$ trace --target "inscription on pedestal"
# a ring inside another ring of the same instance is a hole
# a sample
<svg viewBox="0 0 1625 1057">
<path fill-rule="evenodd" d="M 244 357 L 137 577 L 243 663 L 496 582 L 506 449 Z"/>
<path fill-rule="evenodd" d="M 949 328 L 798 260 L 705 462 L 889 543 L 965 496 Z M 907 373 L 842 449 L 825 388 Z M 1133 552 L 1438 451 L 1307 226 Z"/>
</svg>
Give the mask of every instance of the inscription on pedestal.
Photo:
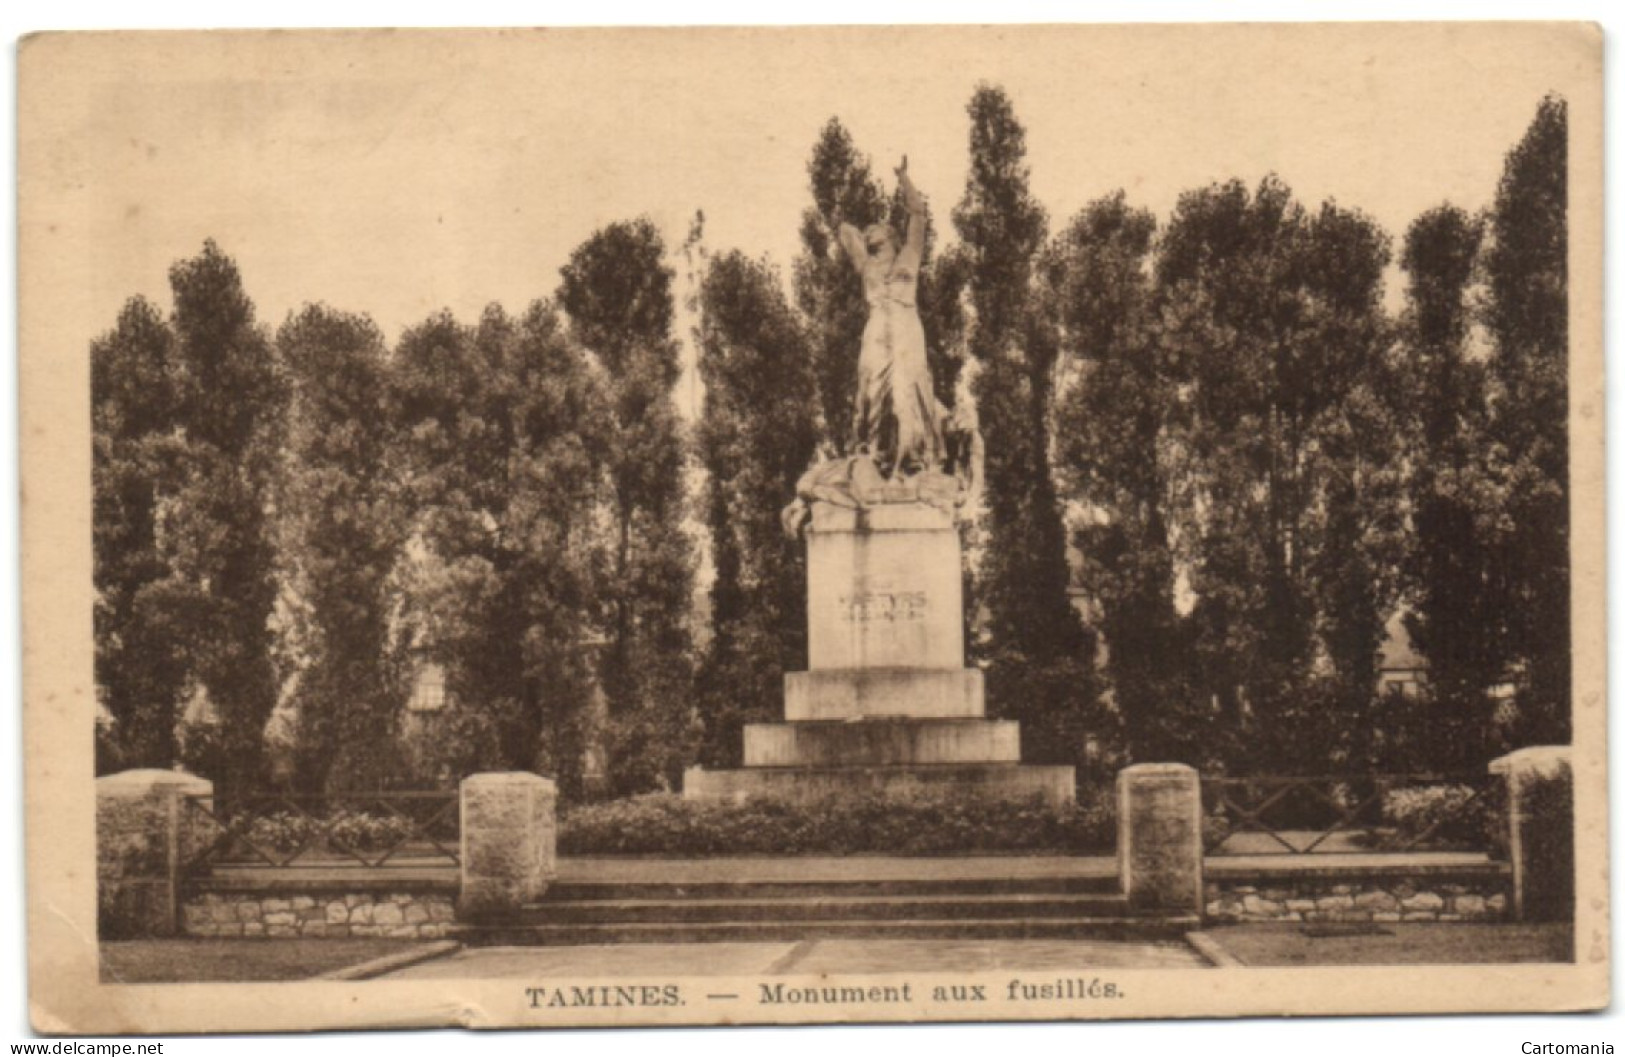
<svg viewBox="0 0 1625 1057">
<path fill-rule="evenodd" d="M 872 590 L 840 595 L 838 601 L 838 617 L 843 621 L 865 623 L 878 621 L 891 622 L 924 621 L 926 614 L 927 596 L 925 591 Z"/>
</svg>

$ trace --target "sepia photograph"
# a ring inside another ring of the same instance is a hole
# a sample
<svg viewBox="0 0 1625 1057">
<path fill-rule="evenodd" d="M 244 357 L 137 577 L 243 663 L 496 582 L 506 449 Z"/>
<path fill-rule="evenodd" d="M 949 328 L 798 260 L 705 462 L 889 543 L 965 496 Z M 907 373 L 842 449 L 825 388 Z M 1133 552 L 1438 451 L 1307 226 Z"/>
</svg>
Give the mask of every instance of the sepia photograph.
<svg viewBox="0 0 1625 1057">
<path fill-rule="evenodd" d="M 989 1021 L 1598 1010 L 1610 1003 L 1602 317 L 1602 31 L 1594 24 L 1483 22 L 38 33 L 18 43 L 19 390 L 29 985 L 34 1029 L 44 1034 Z"/>
</svg>

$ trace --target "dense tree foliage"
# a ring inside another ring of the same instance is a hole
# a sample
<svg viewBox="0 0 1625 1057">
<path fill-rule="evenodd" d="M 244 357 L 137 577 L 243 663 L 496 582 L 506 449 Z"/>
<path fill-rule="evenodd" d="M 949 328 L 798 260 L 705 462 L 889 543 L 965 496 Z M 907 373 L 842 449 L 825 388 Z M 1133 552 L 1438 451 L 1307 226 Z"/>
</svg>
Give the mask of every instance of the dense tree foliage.
<svg viewBox="0 0 1625 1057">
<path fill-rule="evenodd" d="M 676 781 L 680 773 L 692 675 L 688 613 L 694 573 L 692 546 L 685 530 L 685 436 L 672 394 L 680 373 L 678 344 L 672 333 L 675 305 L 662 238 L 648 219 L 610 224 L 579 246 L 563 270 L 558 302 L 568 315 L 575 338 L 601 365 L 609 415 L 604 449 L 613 529 L 609 565 L 602 589 L 608 639 L 598 669 L 609 707 L 608 776 L 617 792 L 643 791 Z"/>
<path fill-rule="evenodd" d="M 1046 250 L 1041 272 L 1059 324 L 1068 381 L 1057 398 L 1057 471 L 1067 496 L 1081 507 L 1073 542 L 1083 561 L 1081 576 L 1099 608 L 1097 627 L 1106 645 L 1106 669 L 1128 754 L 1136 760 L 1204 763 L 1213 739 L 1203 736 L 1202 698 L 1194 685 L 1189 636 L 1175 605 L 1176 567 L 1171 530 L 1179 467 L 1172 439 L 1179 388 L 1159 337 L 1157 303 L 1149 272 L 1156 223 L 1150 212 L 1130 206 L 1121 192 L 1089 204 Z"/>
<path fill-rule="evenodd" d="M 1077 762 L 1098 725 L 1094 649 L 1068 597 L 1070 580 L 1061 510 L 1050 471 L 1050 406 L 1059 341 L 1051 314 L 1036 304 L 1034 263 L 1046 237 L 1047 215 L 1029 192 L 1024 130 L 1003 90 L 983 85 L 969 102 L 971 173 L 952 219 L 962 242 L 964 276 L 972 313 L 967 329 L 967 347 L 980 365 L 974 388 L 986 450 L 986 541 L 975 595 L 986 616 L 979 652 L 987 665 L 990 711 L 1022 722 L 1023 756 L 1035 762 Z"/>
<path fill-rule="evenodd" d="M 98 731 L 98 769 L 107 770 L 127 766 L 169 767 L 175 760 L 177 711 L 186 677 L 185 628 L 173 626 L 166 601 L 170 564 L 160 544 L 160 508 L 176 487 L 182 443 L 178 431 L 174 337 L 157 308 L 138 296 L 127 302 L 114 329 L 91 344 L 91 370 L 93 435 L 96 683 L 109 726 Z"/>
<path fill-rule="evenodd" d="M 698 436 L 700 459 L 706 472 L 705 517 L 711 536 L 715 577 L 710 590 L 713 635 L 701 668 L 698 695 L 705 723 L 701 761 L 708 766 L 738 765 L 743 722 L 777 719 L 782 713 L 782 672 L 806 668 L 805 567 L 803 544 L 785 538 L 778 511 L 793 496 L 795 482 L 811 460 L 817 441 L 817 415 L 807 333 L 783 296 L 778 278 L 769 268 L 735 251 L 710 261 L 700 292 L 700 371 L 707 390 Z"/>
<path fill-rule="evenodd" d="M 575 796 L 582 781 L 585 724 L 594 681 L 590 643 L 600 627 L 599 585 L 611 556 L 599 515 L 608 416 L 605 389 L 551 305 L 537 302 L 518 320 L 493 305 L 472 328 L 442 312 L 404 334 L 396 350 L 395 382 L 416 541 L 414 560 L 401 572 L 412 646 L 445 667 L 447 691 L 454 704 L 436 721 L 446 728 L 430 740 L 453 775 L 480 769 L 534 769 L 557 776 L 563 789 Z"/>
<path fill-rule="evenodd" d="M 1502 556 L 1510 588 L 1505 613 L 1511 657 L 1518 670 L 1518 740 L 1523 743 L 1561 743 L 1570 740 L 1571 665 L 1568 450 L 1567 106 L 1560 98 L 1544 99 L 1524 139 L 1509 153 L 1489 218 L 1489 243 L 1483 256 L 1487 291 L 1484 320 L 1491 342 L 1492 401 L 1488 432 L 1504 464 L 1497 468 L 1506 488 L 1501 512 L 1508 522 L 1508 541 Z"/>
<path fill-rule="evenodd" d="M 1228 732 L 1245 734 L 1232 756 L 1249 764 L 1290 758 L 1310 766 L 1350 762 L 1352 722 L 1328 718 L 1337 709 L 1367 707 L 1374 693 L 1382 628 L 1395 590 L 1387 548 L 1399 530 L 1393 423 L 1385 420 L 1384 325 L 1380 310 L 1381 274 L 1387 260 L 1386 239 L 1370 220 L 1327 203 L 1312 215 L 1273 177 L 1252 192 L 1236 181 L 1183 195 L 1162 241 L 1156 267 L 1169 353 L 1178 364 L 1181 402 L 1178 442 L 1184 462 L 1179 532 L 1189 559 L 1197 658 L 1202 680 L 1219 699 Z"/>
<path fill-rule="evenodd" d="M 1403 464 L 1404 440 L 1396 393 L 1406 386 L 1392 347 L 1392 329 L 1382 310 L 1383 272 L 1390 259 L 1389 239 L 1368 217 L 1326 203 L 1312 221 L 1309 269 L 1314 326 L 1305 340 L 1322 360 L 1322 383 L 1337 395 L 1311 422 L 1310 491 L 1305 570 L 1316 610 L 1322 714 L 1300 711 L 1294 736 L 1301 753 L 1340 771 L 1377 771 L 1391 763 L 1376 710 L 1382 649 L 1388 619 L 1399 600 L 1406 543 Z"/>
<path fill-rule="evenodd" d="M 176 263 L 169 276 L 175 305 L 170 324 L 174 336 L 176 417 L 181 441 L 175 490 L 164 503 L 162 544 L 170 573 L 161 588 L 163 617 L 181 632 L 194 699 L 205 703 L 182 752 L 191 766 L 218 774 L 223 789 L 256 785 L 267 779 L 264 728 L 277 698 L 271 618 L 277 592 L 270 505 L 286 395 L 270 339 L 258 326 L 235 263 L 209 241 L 199 256 Z"/>
<path fill-rule="evenodd" d="M 369 319 L 310 305 L 279 328 L 276 344 L 289 378 L 290 402 L 278 501 L 285 629 L 282 644 L 298 677 L 290 680 L 298 786 L 312 790 L 380 787 L 398 770 L 391 752 L 404 703 L 405 661 L 392 639 L 390 579 L 407 541 L 408 528 L 398 475 L 387 349 L 382 335 Z"/>
<path fill-rule="evenodd" d="M 1483 233 L 1483 223 L 1459 209 L 1443 205 L 1418 217 L 1406 234 L 1402 263 L 1408 275 L 1407 306 L 1400 322 L 1409 398 L 1402 402 L 1413 447 L 1407 481 L 1414 539 L 1407 560 L 1410 586 L 1405 626 L 1413 644 L 1429 661 L 1427 709 L 1412 734 L 1411 759 L 1430 752 L 1433 759 L 1463 769 L 1483 763 L 1491 753 L 1492 689 L 1508 675 L 1504 578 L 1497 572 L 1500 530 L 1493 515 L 1495 484 L 1490 466 L 1486 364 L 1469 353 L 1473 327 L 1471 291 Z"/>
</svg>

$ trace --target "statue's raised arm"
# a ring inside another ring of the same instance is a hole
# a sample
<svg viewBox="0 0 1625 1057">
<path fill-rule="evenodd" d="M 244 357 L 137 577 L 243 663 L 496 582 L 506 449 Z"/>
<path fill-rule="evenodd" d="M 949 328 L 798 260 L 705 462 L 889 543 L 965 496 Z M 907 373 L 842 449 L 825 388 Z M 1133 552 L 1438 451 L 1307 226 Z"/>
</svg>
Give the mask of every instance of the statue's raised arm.
<svg viewBox="0 0 1625 1057">
<path fill-rule="evenodd" d="M 908 164 L 906 154 L 896 171 L 903 200 L 908 216 L 901 257 L 909 261 L 911 267 L 918 268 L 924 256 L 925 218 L 926 207 L 924 198 L 913 184 L 908 174 Z"/>
</svg>

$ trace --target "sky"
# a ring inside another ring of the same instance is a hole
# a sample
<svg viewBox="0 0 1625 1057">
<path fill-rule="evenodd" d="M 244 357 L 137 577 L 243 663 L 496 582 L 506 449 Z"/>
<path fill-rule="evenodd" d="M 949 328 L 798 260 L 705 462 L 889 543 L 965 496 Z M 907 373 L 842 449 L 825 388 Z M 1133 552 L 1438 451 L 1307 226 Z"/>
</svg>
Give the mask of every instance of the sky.
<svg viewBox="0 0 1625 1057">
<path fill-rule="evenodd" d="M 77 261 L 69 297 L 81 342 L 110 327 L 124 299 L 139 293 L 168 306 L 167 268 L 212 238 L 237 261 L 262 321 L 274 324 L 309 300 L 371 315 L 390 339 L 443 306 L 470 321 L 492 300 L 514 310 L 554 291 L 567 255 L 602 224 L 647 214 L 676 250 L 697 210 L 705 211 L 707 247 L 766 256 L 788 271 L 807 194 L 806 163 L 822 124 L 838 116 L 889 183 L 901 155 L 942 220 L 963 189 L 967 164 L 967 101 L 980 81 L 1003 85 L 1027 131 L 1032 190 L 1057 228 L 1090 200 L 1118 189 L 1165 221 L 1180 192 L 1234 176 L 1252 184 L 1274 171 L 1307 203 L 1329 198 L 1367 212 L 1398 238 L 1414 216 L 1445 199 L 1472 210 L 1490 203 L 1505 153 L 1523 134 L 1542 96 L 1571 78 L 1588 42 L 1580 29 L 1519 30 L 1482 25 L 1386 31 L 1345 27 L 1174 27 L 689 31 L 526 31 L 426 37 L 383 31 L 335 37 L 160 36 L 144 40 L 39 38 L 22 52 L 24 107 L 34 74 L 49 114 L 22 120 L 23 231 Z"/>
</svg>

